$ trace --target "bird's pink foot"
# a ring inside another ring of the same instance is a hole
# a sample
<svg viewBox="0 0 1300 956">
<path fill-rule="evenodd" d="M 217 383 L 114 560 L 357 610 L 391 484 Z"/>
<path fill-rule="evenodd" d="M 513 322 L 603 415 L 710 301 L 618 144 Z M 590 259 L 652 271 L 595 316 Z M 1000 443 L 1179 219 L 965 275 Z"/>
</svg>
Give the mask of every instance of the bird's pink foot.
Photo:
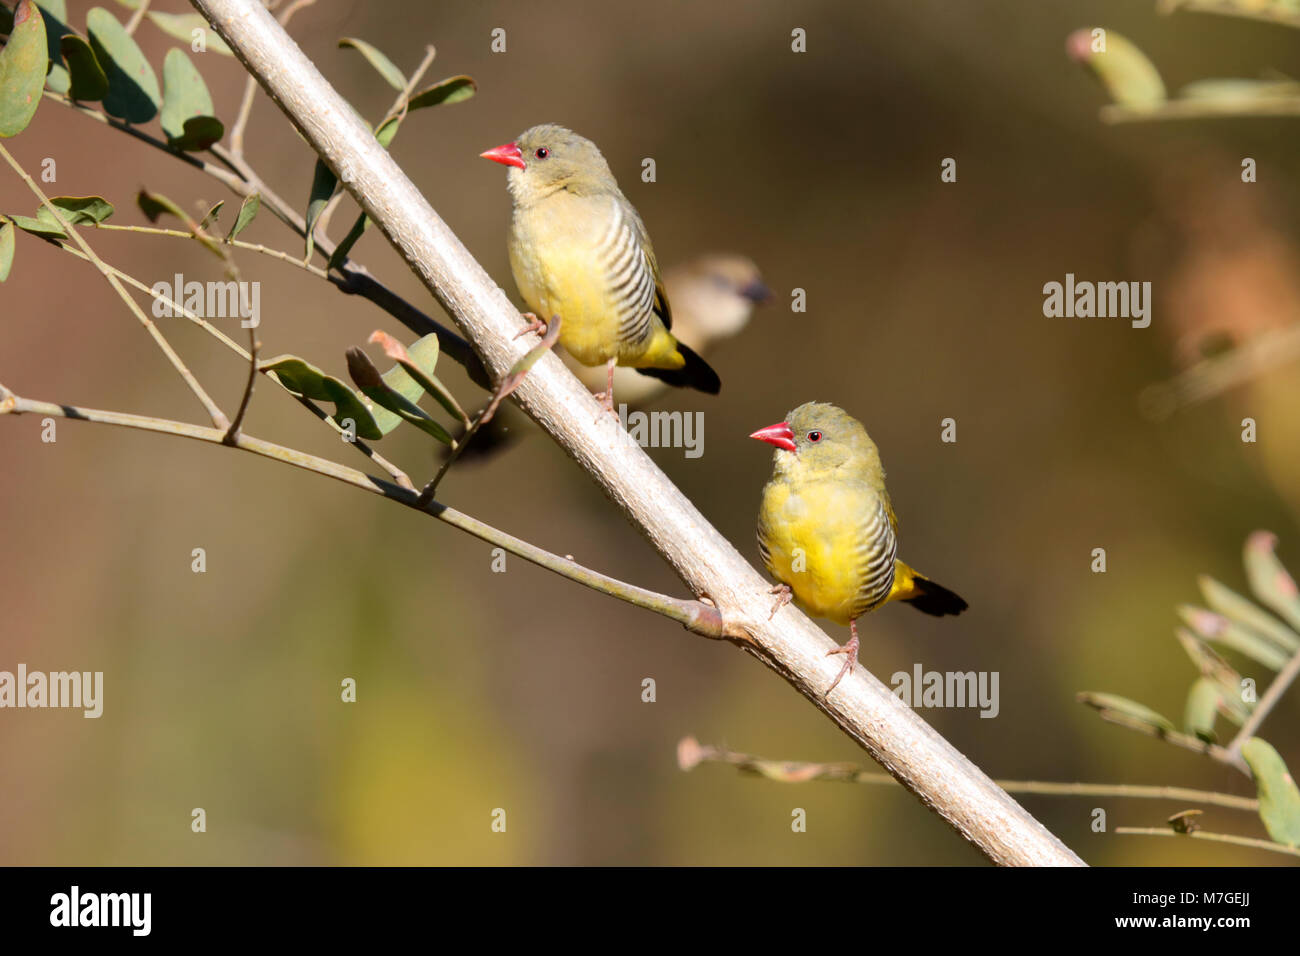
<svg viewBox="0 0 1300 956">
<path fill-rule="evenodd" d="M 617 360 L 610 360 L 607 364 L 607 390 L 593 395 L 600 403 L 603 411 L 612 414 L 616 414 L 614 406 L 614 371 Z M 596 417 L 595 421 L 600 421 L 600 416 Z"/>
<path fill-rule="evenodd" d="M 769 593 L 778 595 L 776 602 L 775 602 L 769 615 L 770 621 L 782 607 L 791 602 L 793 596 L 790 586 L 785 584 L 780 584 L 771 588 Z"/>
<path fill-rule="evenodd" d="M 846 654 L 846 659 L 840 671 L 822 696 L 827 698 L 845 675 L 851 672 L 858 661 L 859 640 L 856 631 L 856 621 L 850 623 L 851 633 L 849 641 L 844 645 L 828 652 L 827 656 L 838 654 Z"/>
<path fill-rule="evenodd" d="M 522 314 L 524 318 L 529 319 L 529 324 L 512 338 L 517 339 L 534 331 L 541 336 L 545 336 L 548 329 L 548 324 L 537 317 L 534 313 L 528 312 Z"/>
</svg>

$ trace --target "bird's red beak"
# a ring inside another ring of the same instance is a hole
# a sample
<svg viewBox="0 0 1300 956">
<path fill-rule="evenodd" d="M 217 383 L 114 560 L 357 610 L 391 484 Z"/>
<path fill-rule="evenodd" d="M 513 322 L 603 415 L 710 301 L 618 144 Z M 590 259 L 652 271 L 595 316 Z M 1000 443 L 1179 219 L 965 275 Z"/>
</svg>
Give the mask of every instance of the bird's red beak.
<svg viewBox="0 0 1300 956">
<path fill-rule="evenodd" d="M 498 163 L 523 169 L 525 165 L 522 156 L 522 152 L 517 143 L 512 142 L 488 150 L 480 154 L 480 156 Z"/>
<path fill-rule="evenodd" d="M 749 437 L 762 441 L 787 451 L 796 451 L 797 447 L 794 441 L 794 434 L 789 424 L 784 421 L 755 431 Z"/>
</svg>

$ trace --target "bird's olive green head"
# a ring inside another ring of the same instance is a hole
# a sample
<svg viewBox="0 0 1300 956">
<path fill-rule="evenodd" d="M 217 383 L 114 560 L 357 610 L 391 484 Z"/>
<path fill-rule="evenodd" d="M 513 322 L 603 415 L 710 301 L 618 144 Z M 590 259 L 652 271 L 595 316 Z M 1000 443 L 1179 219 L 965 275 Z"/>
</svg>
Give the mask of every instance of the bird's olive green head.
<svg viewBox="0 0 1300 956">
<path fill-rule="evenodd" d="M 789 412 L 784 422 L 756 432 L 752 436 L 775 446 L 774 464 L 777 473 L 791 477 L 816 478 L 842 475 L 883 482 L 884 472 L 878 450 L 861 423 L 837 406 L 826 403 L 809 402 Z"/>
<path fill-rule="evenodd" d="M 594 143 L 562 126 L 546 124 L 529 128 L 514 141 L 481 154 L 485 158 L 491 159 L 509 167 L 508 187 L 516 205 L 526 205 L 562 189 L 581 195 L 587 195 L 617 190 L 617 185 L 609 166 Z"/>
</svg>

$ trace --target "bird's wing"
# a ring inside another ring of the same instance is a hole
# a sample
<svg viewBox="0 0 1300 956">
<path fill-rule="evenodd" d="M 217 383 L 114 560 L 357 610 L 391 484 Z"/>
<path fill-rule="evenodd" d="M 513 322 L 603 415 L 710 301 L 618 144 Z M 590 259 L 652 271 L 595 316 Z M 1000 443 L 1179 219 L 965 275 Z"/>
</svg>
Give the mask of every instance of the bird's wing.
<svg viewBox="0 0 1300 956">
<path fill-rule="evenodd" d="M 877 506 L 862 530 L 855 558 L 862 579 L 855 604 L 855 617 L 887 600 L 893 586 L 897 545 L 892 507 L 886 494 L 877 497 Z"/>
<path fill-rule="evenodd" d="M 671 329 L 672 321 L 671 310 L 664 286 L 660 270 L 648 232 L 639 214 L 626 197 L 620 195 L 618 198 L 623 207 L 624 214 L 631 224 L 639 245 L 653 278 L 655 291 L 653 310 L 666 328 Z"/>
</svg>

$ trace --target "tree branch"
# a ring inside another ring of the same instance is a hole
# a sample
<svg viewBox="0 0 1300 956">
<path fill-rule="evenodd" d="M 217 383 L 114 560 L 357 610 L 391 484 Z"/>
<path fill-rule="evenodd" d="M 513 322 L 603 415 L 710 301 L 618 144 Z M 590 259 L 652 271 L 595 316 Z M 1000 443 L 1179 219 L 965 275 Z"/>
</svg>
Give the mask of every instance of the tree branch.
<svg viewBox="0 0 1300 956">
<path fill-rule="evenodd" d="M 800 783 L 817 780 L 865 784 L 896 784 L 895 780 L 887 774 L 872 772 L 852 764 L 769 760 L 719 747 L 700 744 L 694 737 L 686 737 L 678 743 L 678 763 L 681 770 L 688 771 L 703 762 L 721 763 L 783 783 Z M 1058 796 L 1090 796 L 1173 800 L 1185 803 L 1200 803 L 1258 813 L 1258 799 L 1217 792 L 1174 786 L 1152 785 L 1074 783 L 1000 779 L 995 782 L 1008 792 Z"/>
<path fill-rule="evenodd" d="M 521 407 L 587 471 L 697 595 L 707 596 L 723 615 L 730 637 L 773 669 L 859 743 L 895 777 L 997 864 L 1082 865 L 1080 859 L 863 668 L 854 669 L 827 699 L 820 694 L 838 666 L 825 655 L 837 645 L 800 612 L 788 607 L 769 621 L 770 586 L 677 489 L 553 354 L 541 357 L 514 395 Z M 519 313 L 350 108 L 257 0 L 191 0 L 331 169 L 350 168 L 348 189 L 473 344 L 495 379 L 500 380 L 527 348 L 512 339 L 522 326 Z"/>
<path fill-rule="evenodd" d="M 584 567 L 499 530 L 483 522 L 433 500 L 425 500 L 411 487 L 393 484 L 335 462 L 240 433 L 228 440 L 226 428 L 213 428 L 159 418 L 23 399 L 0 384 L 0 414 L 39 414 L 168 434 L 240 449 L 340 481 L 430 515 L 477 538 L 575 582 L 677 621 L 689 631 L 717 640 L 726 637 L 721 616 L 715 608 L 701 602 L 678 599 L 637 587 Z"/>
</svg>

